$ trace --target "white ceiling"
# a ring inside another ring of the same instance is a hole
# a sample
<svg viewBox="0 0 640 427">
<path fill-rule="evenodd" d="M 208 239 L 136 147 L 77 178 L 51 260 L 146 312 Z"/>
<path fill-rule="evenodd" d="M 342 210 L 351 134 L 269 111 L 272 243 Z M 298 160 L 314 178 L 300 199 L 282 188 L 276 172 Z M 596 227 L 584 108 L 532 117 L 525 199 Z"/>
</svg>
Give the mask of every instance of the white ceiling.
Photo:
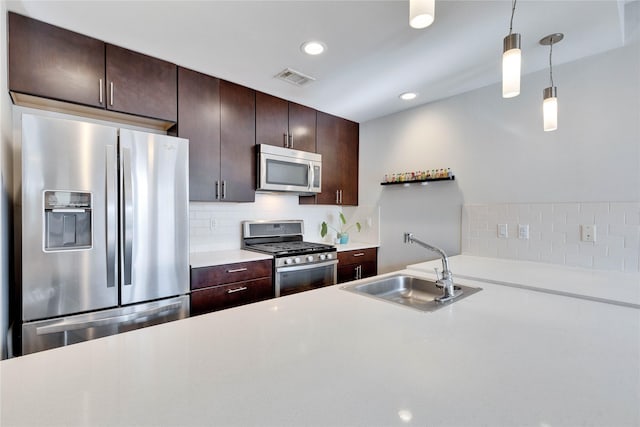
<svg viewBox="0 0 640 427">
<path fill-rule="evenodd" d="M 408 24 L 409 0 L 373 1 L 107 1 L 102 0 L 68 1 L 7 0 L 8 9 L 115 44 L 360 122 L 499 82 L 501 78 L 502 39 L 508 34 L 511 0 L 489 1 L 437 0 L 435 24 L 423 30 L 411 29 Z M 640 0 L 566 1 L 544 0 L 520 0 L 517 4 L 513 26 L 514 31 L 522 34 L 523 74 L 548 68 L 548 48 L 538 45 L 539 39 L 553 32 L 563 32 L 566 38 L 554 48 L 553 61 L 555 65 L 616 48 L 637 39 L 640 16 Z M 303 88 L 275 79 L 275 75 L 287 66 L 318 79 Z M 325 54 L 314 58 L 300 53 L 300 44 L 311 39 L 322 40 L 328 48 Z M 418 92 L 418 98 L 409 102 L 399 100 L 398 95 L 406 91 Z"/>
</svg>

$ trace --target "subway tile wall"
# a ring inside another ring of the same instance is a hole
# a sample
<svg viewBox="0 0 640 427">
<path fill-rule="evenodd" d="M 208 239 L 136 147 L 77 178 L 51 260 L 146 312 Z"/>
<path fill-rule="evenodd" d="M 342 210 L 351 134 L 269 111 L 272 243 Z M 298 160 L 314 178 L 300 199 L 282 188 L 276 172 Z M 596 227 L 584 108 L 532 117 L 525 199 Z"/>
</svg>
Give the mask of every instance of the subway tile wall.
<svg viewBox="0 0 640 427">
<path fill-rule="evenodd" d="M 299 205 L 297 196 L 282 194 L 265 194 L 257 193 L 255 203 L 208 203 L 190 202 L 190 252 L 202 252 L 239 249 L 241 245 L 241 223 L 245 220 L 304 220 L 304 240 L 311 241 L 333 243 L 334 235 L 332 231 L 323 239 L 320 235 L 321 222 L 326 221 L 333 225 L 337 224 L 340 207 L 323 205 L 319 206 L 311 205 Z M 348 221 L 360 221 L 363 226 L 362 233 L 352 234 L 354 241 L 373 243 L 377 244 L 379 240 L 378 232 L 379 224 L 379 211 L 377 207 L 360 207 L 356 208 L 345 208 L 345 215 Z"/>
<path fill-rule="evenodd" d="M 461 248 L 462 254 L 543 262 L 605 270 L 640 273 L 640 202 L 608 202 L 586 203 L 534 203 L 510 204 L 464 205 L 462 213 Z M 586 242 L 581 240 L 581 225 L 596 225 L 595 242 Z M 519 239 L 518 232 L 518 224 L 529 225 L 529 239 Z M 498 224 L 508 224 L 508 238 L 498 238 Z"/>
</svg>

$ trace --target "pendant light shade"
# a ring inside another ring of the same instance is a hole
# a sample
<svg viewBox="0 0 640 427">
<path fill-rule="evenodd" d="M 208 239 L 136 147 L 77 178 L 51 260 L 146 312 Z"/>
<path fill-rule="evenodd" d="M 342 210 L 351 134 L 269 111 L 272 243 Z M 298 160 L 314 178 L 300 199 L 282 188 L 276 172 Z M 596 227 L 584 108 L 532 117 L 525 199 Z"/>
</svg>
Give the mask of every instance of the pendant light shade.
<svg viewBox="0 0 640 427">
<path fill-rule="evenodd" d="M 544 131 L 553 131 L 557 129 L 557 114 L 558 110 L 557 97 L 557 87 L 546 87 L 543 92 L 543 115 Z"/>
<path fill-rule="evenodd" d="M 435 12 L 435 0 L 410 0 L 410 19 L 409 23 L 412 28 L 421 29 L 426 28 L 434 22 Z"/>
<path fill-rule="evenodd" d="M 502 69 L 502 94 L 503 98 L 511 98 L 520 94 L 521 57 L 520 40 L 520 34 L 516 33 L 513 33 L 504 38 L 503 46 Z"/>
<path fill-rule="evenodd" d="M 503 43 L 502 72 L 502 94 L 503 98 L 511 98 L 520 94 L 521 57 L 521 36 L 517 33 L 512 33 L 513 21 L 517 0 L 512 0 L 512 9 L 509 30 L 509 34 L 504 38 Z"/>
<path fill-rule="evenodd" d="M 560 42 L 564 36 L 562 33 L 555 33 L 545 37 L 540 40 L 540 45 L 550 46 L 549 57 L 550 86 L 543 90 L 543 127 L 544 131 L 555 131 L 558 127 L 558 112 L 557 89 L 554 85 L 552 69 L 552 60 L 553 44 Z"/>
</svg>

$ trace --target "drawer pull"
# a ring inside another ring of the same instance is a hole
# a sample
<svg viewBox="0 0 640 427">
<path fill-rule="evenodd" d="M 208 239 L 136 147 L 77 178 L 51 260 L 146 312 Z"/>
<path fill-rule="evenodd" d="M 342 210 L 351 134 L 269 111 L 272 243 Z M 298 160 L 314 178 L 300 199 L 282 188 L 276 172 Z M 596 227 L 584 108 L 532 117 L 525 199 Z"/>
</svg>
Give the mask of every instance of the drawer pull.
<svg viewBox="0 0 640 427">
<path fill-rule="evenodd" d="M 247 271 L 247 268 L 239 268 L 237 269 L 233 269 L 227 270 L 227 273 L 234 273 Z"/>
<path fill-rule="evenodd" d="M 247 287 L 238 287 L 240 288 L 231 289 L 227 290 L 227 294 L 230 294 L 242 291 L 247 290 Z"/>
<path fill-rule="evenodd" d="M 366 254 L 364 253 L 357 253 L 352 255 L 354 256 L 352 257 L 358 257 L 363 256 Z"/>
</svg>

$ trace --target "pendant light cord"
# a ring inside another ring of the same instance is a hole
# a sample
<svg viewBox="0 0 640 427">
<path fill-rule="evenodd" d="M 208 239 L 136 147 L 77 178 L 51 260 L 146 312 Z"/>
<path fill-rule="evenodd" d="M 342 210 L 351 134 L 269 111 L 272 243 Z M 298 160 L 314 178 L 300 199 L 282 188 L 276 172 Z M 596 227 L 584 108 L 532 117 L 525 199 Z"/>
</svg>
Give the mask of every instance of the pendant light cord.
<svg viewBox="0 0 640 427">
<path fill-rule="evenodd" d="M 550 79 L 551 87 L 553 87 L 554 86 L 552 70 L 552 58 L 553 42 L 550 43 L 549 63 L 550 75 Z"/>
<path fill-rule="evenodd" d="M 512 5 L 512 11 L 511 15 L 509 31 L 509 35 L 513 34 L 512 33 L 512 28 L 514 15 L 516 6 L 517 0 L 513 0 Z"/>
</svg>

